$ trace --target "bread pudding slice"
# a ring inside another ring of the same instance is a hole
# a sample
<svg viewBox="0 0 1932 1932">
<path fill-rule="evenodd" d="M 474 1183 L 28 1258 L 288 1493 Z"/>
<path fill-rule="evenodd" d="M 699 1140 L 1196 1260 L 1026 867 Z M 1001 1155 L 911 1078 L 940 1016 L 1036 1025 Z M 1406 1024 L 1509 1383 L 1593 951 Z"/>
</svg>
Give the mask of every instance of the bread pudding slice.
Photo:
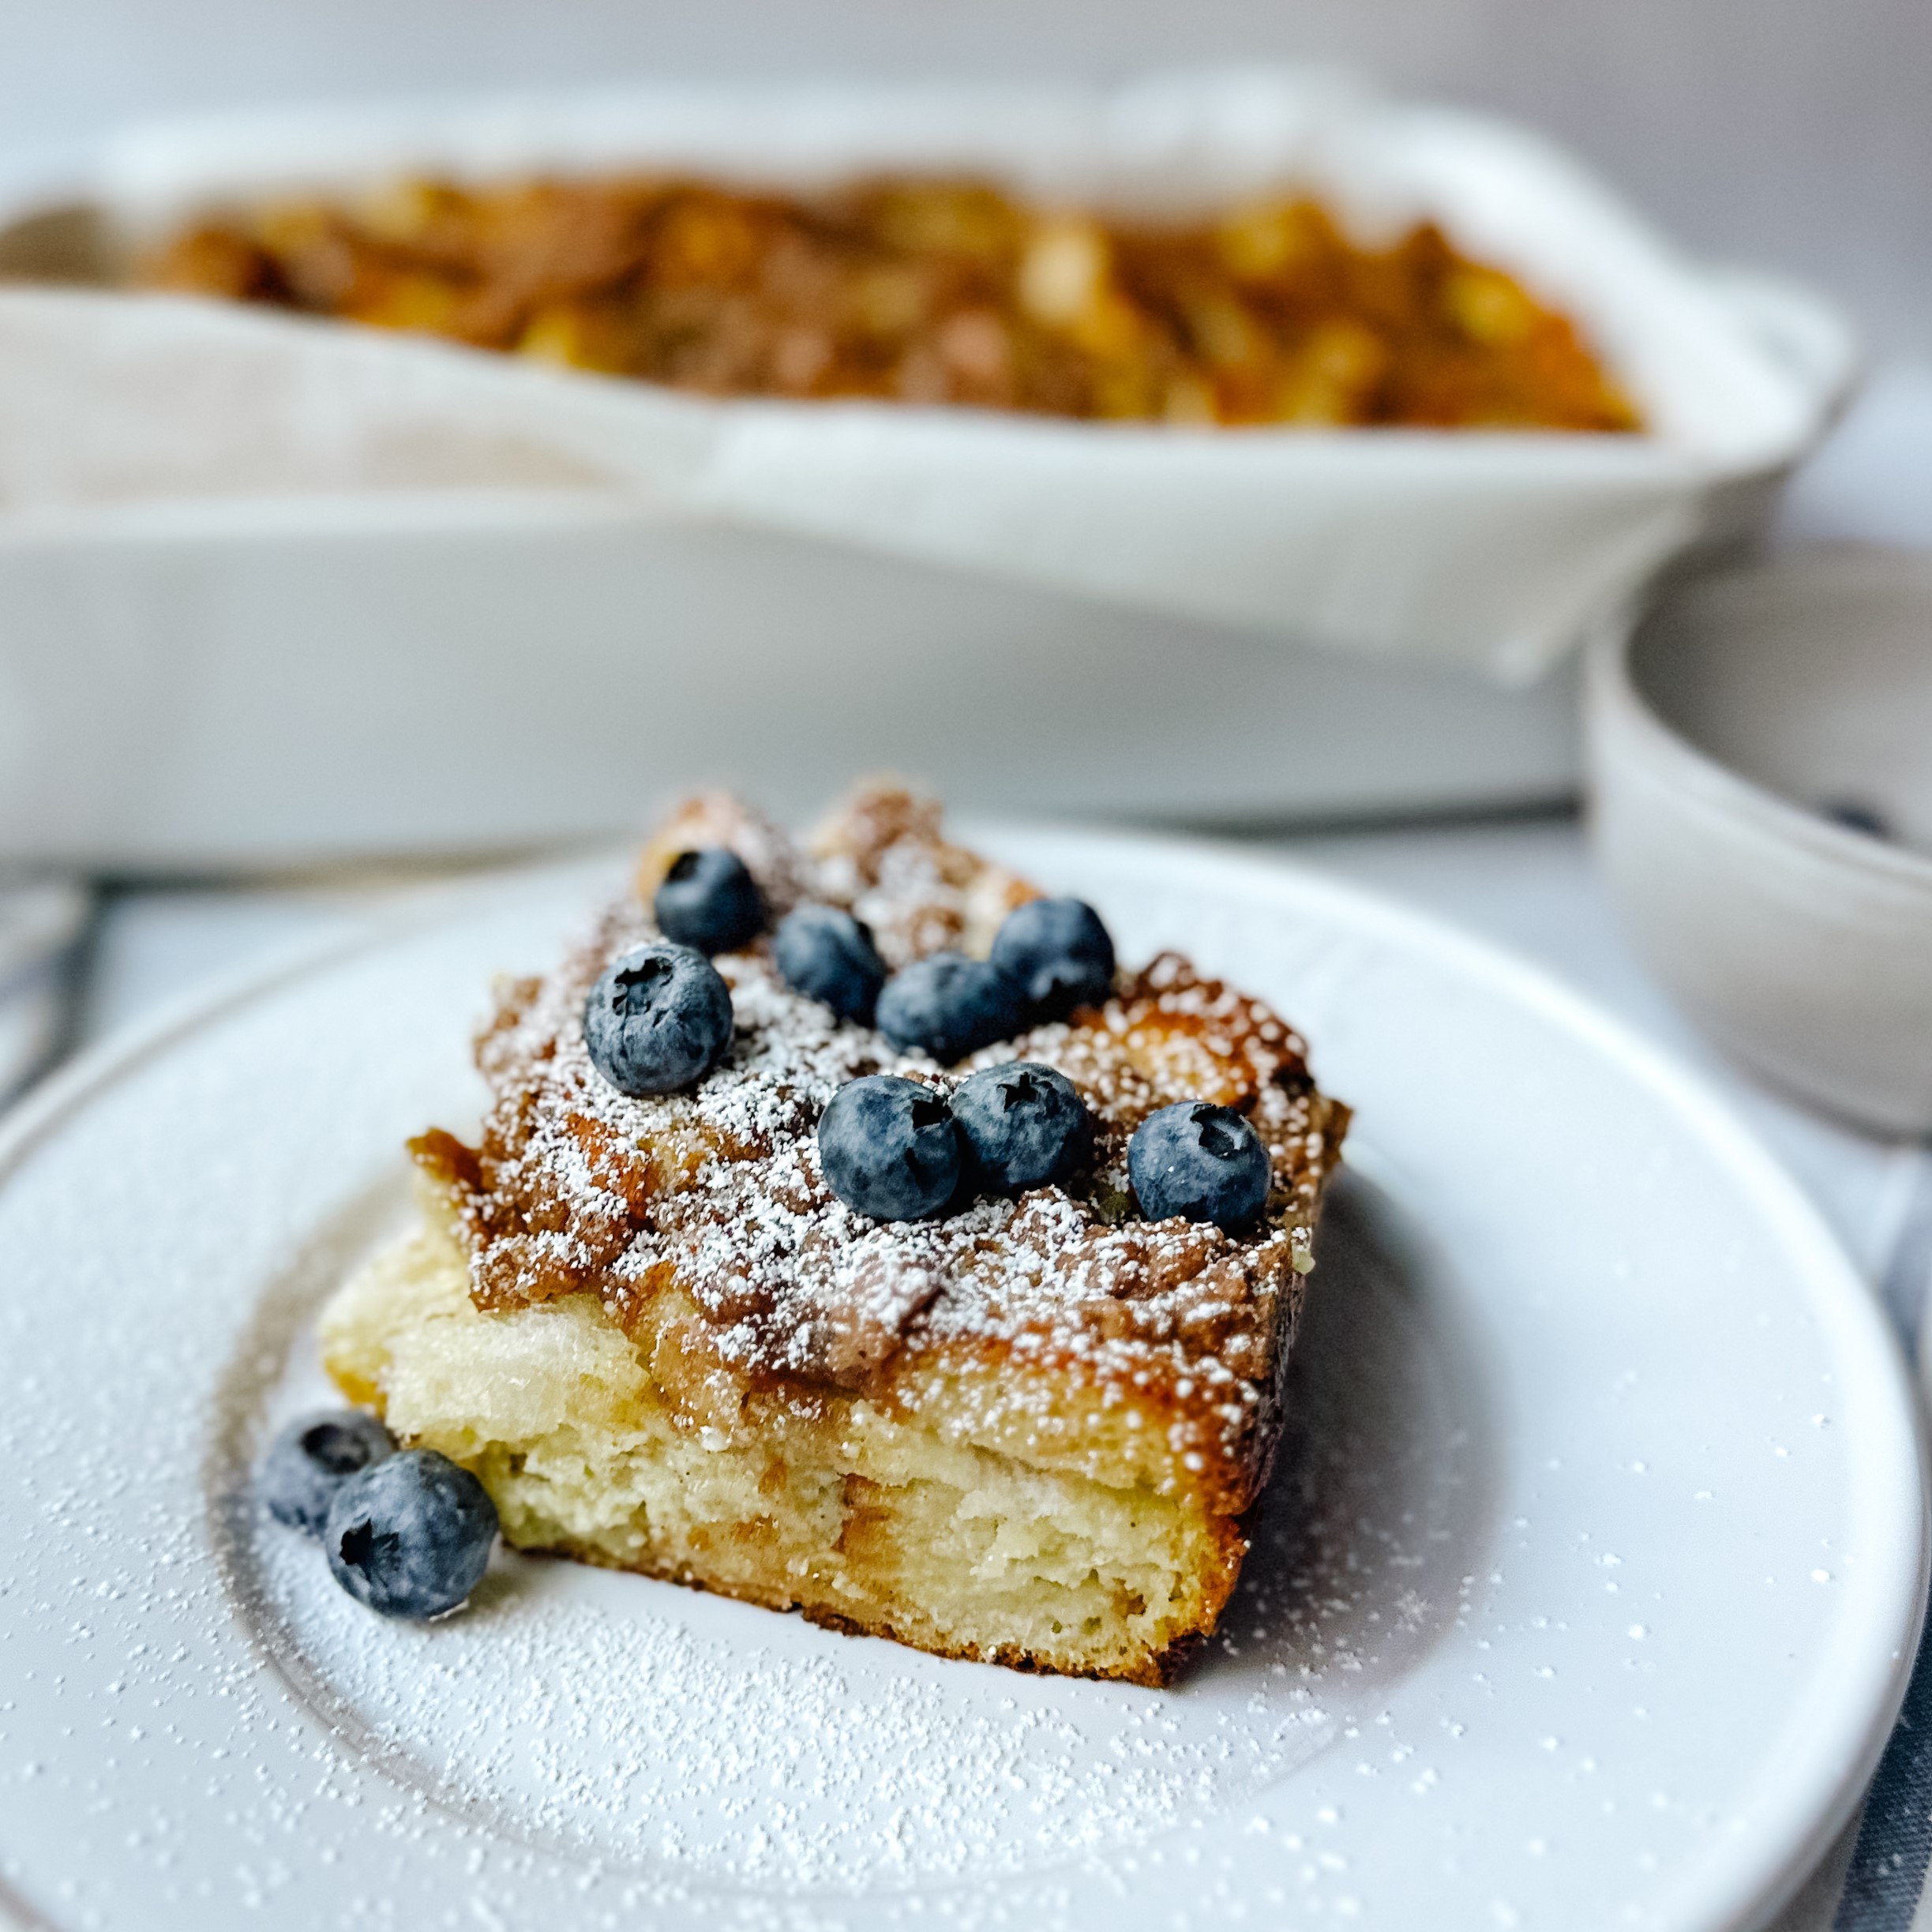
<svg viewBox="0 0 1932 1932">
<path fill-rule="evenodd" d="M 722 843 L 743 857 L 775 911 L 815 898 L 857 910 L 894 968 L 947 945 L 980 951 L 1029 887 L 941 838 L 936 808 L 895 790 L 862 793 L 804 850 L 727 800 L 688 806 L 646 852 L 640 885 L 551 977 L 503 986 L 477 1051 L 493 1098 L 477 1147 L 436 1131 L 416 1141 L 422 1225 L 338 1292 L 321 1324 L 326 1367 L 350 1398 L 373 1405 L 401 1439 L 441 1450 L 481 1477 L 512 1544 L 681 1581 L 950 1656 L 1159 1685 L 1213 1628 L 1246 1553 L 1240 1520 L 1265 1480 L 1281 1427 L 1283 1374 L 1311 1263 L 1311 1234 L 1348 1116 L 1312 1084 L 1301 1041 L 1270 1011 L 1167 955 L 1117 981 L 1113 996 L 944 1069 L 786 989 L 765 940 L 714 962 L 730 987 L 736 1034 L 728 1059 L 689 1092 L 632 1099 L 597 1073 L 583 1042 L 585 996 L 610 959 L 655 935 L 647 895 L 679 850 Z M 973 1202 L 933 1220 L 881 1223 L 844 1206 L 820 1173 L 815 1125 L 836 1090 L 861 1075 L 895 1071 L 947 1092 L 977 1066 L 1042 1061 L 1071 1078 L 1096 1117 L 1092 1152 L 1067 1184 Z M 1127 1176 L 1128 1137 L 1157 1108 L 1200 1098 L 1240 1109 L 1259 1131 L 1272 1165 L 1266 1210 L 1250 1230 L 1139 1216 Z"/>
</svg>

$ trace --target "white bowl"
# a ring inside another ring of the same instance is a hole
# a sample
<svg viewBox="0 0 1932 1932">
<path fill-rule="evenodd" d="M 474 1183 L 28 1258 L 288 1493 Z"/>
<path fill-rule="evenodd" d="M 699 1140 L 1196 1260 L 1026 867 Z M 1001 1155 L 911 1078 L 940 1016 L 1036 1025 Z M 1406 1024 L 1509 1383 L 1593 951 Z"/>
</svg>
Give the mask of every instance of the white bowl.
<svg viewBox="0 0 1932 1932">
<path fill-rule="evenodd" d="M 1648 960 L 1694 1019 L 1723 1045 L 1776 1083 L 1873 1130 L 1915 1135 L 1932 1130 L 1932 559 L 1847 546 L 1802 550 L 1764 567 L 1703 579 L 1660 602 L 1630 634 L 1604 640 L 1590 662 L 1588 733 L 1596 844 L 1614 898 Z M 1873 813 L 1889 835 L 1853 829 L 1833 814 Z"/>
</svg>

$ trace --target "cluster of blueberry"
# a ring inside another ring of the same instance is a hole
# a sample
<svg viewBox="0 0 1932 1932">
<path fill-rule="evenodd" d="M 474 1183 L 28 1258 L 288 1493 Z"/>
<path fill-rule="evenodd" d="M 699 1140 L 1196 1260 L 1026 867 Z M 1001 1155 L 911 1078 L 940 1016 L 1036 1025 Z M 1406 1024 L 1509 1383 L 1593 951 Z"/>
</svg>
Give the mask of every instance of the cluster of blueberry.
<svg viewBox="0 0 1932 1932">
<path fill-rule="evenodd" d="M 1063 1179 L 1091 1145 L 1093 1118 L 1070 1081 L 1056 1070 L 1037 1063 L 1013 1062 L 974 1073 L 948 1097 L 917 1081 L 888 1075 L 864 1076 L 839 1090 L 821 1119 L 817 1132 L 822 1172 L 836 1195 L 857 1211 L 883 1221 L 914 1220 L 943 1212 L 982 1191 L 1011 1195 Z M 1267 1151 L 1251 1124 L 1229 1108 L 1195 1101 L 1176 1104 L 1153 1113 L 1135 1131 L 1128 1146 L 1129 1176 L 1142 1213 L 1150 1221 L 1178 1217 L 1232 1229 L 1251 1224 L 1265 1205 L 1271 1173 Z"/>
<path fill-rule="evenodd" d="M 931 955 L 889 977 L 868 928 L 849 912 L 819 903 L 800 906 L 779 922 L 773 936 L 775 963 L 787 985 L 847 1020 L 876 1026 L 895 1045 L 950 1064 L 1043 1019 L 1061 1018 L 1082 1002 L 1104 998 L 1112 986 L 1116 959 L 1111 940 L 1097 913 L 1077 899 L 1030 901 L 1008 916 L 985 962 L 951 951 Z M 755 882 L 736 853 L 717 847 L 680 854 L 658 891 L 654 909 L 666 940 L 632 950 L 608 968 L 586 1001 L 586 1041 L 595 1065 L 613 1085 L 634 1096 L 681 1091 L 722 1060 L 733 1037 L 730 993 L 709 956 L 742 948 L 765 928 L 767 913 Z"/>
<path fill-rule="evenodd" d="M 772 940 L 778 971 L 788 985 L 845 1019 L 876 1026 L 894 1044 L 949 1064 L 1033 1026 L 1105 998 L 1113 985 L 1116 952 L 1094 910 L 1076 898 L 1030 900 L 1008 914 L 985 962 L 944 951 L 888 975 L 868 928 L 850 913 L 824 905 L 803 905 L 780 921 Z M 1092 1141 L 1092 1117 L 1071 1083 L 1052 1067 L 1015 1062 L 972 1075 L 950 1098 L 916 1081 L 879 1075 L 852 1082 L 834 1097 L 818 1128 L 821 1164 L 828 1184 L 846 1204 L 876 1219 L 902 1221 L 939 1214 L 979 1188 L 1011 1195 L 1060 1179 L 1076 1166 Z M 741 949 L 765 929 L 767 914 L 754 880 L 737 854 L 718 847 L 680 854 L 653 902 L 664 940 L 632 950 L 608 966 L 586 999 L 586 1046 L 600 1075 L 634 1097 L 682 1090 L 722 1060 L 733 1036 L 730 992 L 709 955 Z M 1251 1222 L 1264 1206 L 1270 1172 L 1266 1151 L 1250 1123 L 1229 1108 L 1188 1101 L 1161 1110 L 1142 1124 L 1129 1145 L 1129 1173 L 1142 1213 L 1152 1220 L 1180 1216 L 1231 1229 Z"/>
<path fill-rule="evenodd" d="M 889 1075 L 862 1076 L 839 1089 L 820 1120 L 817 1134 L 822 1172 L 835 1195 L 858 1212 L 883 1221 L 913 1221 L 941 1212 L 981 1191 L 1012 1195 L 1061 1179 L 1077 1164 L 1092 1142 L 1093 1117 L 1070 1081 L 1056 1070 L 1037 1063 L 1017 1062 L 977 1071 L 948 1097 L 918 1081 Z"/>
<path fill-rule="evenodd" d="M 373 1416 L 353 1410 L 305 1416 L 276 1436 L 257 1473 L 258 1493 L 276 1519 L 321 1539 L 336 1581 L 360 1603 L 385 1615 L 414 1620 L 433 1619 L 462 1604 L 483 1574 L 499 1525 L 496 1508 L 478 1478 L 435 1450 L 400 1451 L 383 1424 Z"/>
</svg>

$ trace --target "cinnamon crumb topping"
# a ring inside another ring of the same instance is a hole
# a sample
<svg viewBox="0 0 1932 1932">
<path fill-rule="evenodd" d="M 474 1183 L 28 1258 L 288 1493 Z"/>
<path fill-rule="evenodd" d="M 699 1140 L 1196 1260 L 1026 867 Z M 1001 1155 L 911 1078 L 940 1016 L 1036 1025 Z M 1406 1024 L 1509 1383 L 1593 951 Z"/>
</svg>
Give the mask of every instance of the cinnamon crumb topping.
<svg viewBox="0 0 1932 1932">
<path fill-rule="evenodd" d="M 697 1313 L 677 1334 L 726 1375 L 764 1388 L 880 1392 L 903 1362 L 996 1347 L 1020 1362 L 1076 1363 L 1191 1415 L 1190 1435 L 1247 1459 L 1298 1301 L 1308 1240 L 1348 1118 L 1309 1079 L 1304 1041 L 1270 1010 L 1166 954 L 1120 983 L 1112 999 L 944 1069 L 790 991 L 778 978 L 767 943 L 715 962 L 732 989 L 737 1036 L 728 1060 L 690 1093 L 632 1099 L 605 1082 L 589 1060 L 581 1023 L 585 995 L 609 959 L 655 935 L 646 906 L 631 899 L 611 908 L 555 974 L 503 985 L 477 1053 L 494 1097 L 478 1150 L 437 1132 L 413 1143 L 417 1159 L 451 1192 L 471 1249 L 474 1298 L 486 1311 L 588 1292 L 634 1337 L 651 1333 L 658 1299 L 674 1289 Z M 819 1169 L 816 1123 L 838 1086 L 864 1074 L 893 1071 L 948 1092 L 974 1068 L 1019 1058 L 1056 1066 L 1078 1086 L 1098 1123 L 1091 1158 L 1068 1182 L 924 1222 L 880 1224 L 834 1197 Z M 813 858 L 772 845 L 768 827 L 709 803 L 704 815 L 766 878 L 871 913 L 902 958 L 955 942 L 975 893 L 1006 900 L 1029 890 L 939 839 L 936 821 L 873 792 L 821 837 Z M 1244 1112 L 1270 1150 L 1274 1180 L 1263 1221 L 1250 1233 L 1139 1217 L 1127 1183 L 1127 1142 L 1148 1113 L 1182 1098 L 1208 1098 Z"/>
</svg>

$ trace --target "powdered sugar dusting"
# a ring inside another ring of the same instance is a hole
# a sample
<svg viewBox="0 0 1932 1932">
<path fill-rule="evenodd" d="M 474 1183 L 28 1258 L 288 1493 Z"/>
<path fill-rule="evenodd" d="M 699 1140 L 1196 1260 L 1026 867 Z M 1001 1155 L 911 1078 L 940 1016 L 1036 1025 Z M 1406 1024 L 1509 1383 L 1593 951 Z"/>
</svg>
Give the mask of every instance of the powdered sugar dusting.
<svg viewBox="0 0 1932 1932">
<path fill-rule="evenodd" d="M 1294 1923 L 1491 1923 L 1500 1897 L 1529 1925 L 1665 1916 L 1723 1849 L 1741 1889 L 1776 1886 L 1788 1836 L 1728 1831 L 1797 1737 L 1859 1751 L 1884 1696 L 1822 1701 L 1848 1656 L 1881 1657 L 1912 1626 L 1916 1489 L 1863 1482 L 1911 1432 L 1855 1281 L 1803 1230 L 1800 1203 L 1713 1110 L 1596 1019 L 1457 941 L 1317 883 L 1146 846 L 1015 838 L 1055 878 L 1124 910 L 1146 940 L 1187 932 L 1246 981 L 1287 989 L 1368 1117 L 1401 1206 L 1339 1183 L 1292 1371 L 1279 1470 L 1219 1638 L 1176 1688 L 1160 1694 L 916 1659 L 1022 1710 L 1035 1694 L 1097 1749 L 1109 1738 L 1091 1713 L 1118 1695 L 1192 1715 L 1212 1694 L 1230 1727 L 1273 1723 L 1283 1686 L 1304 1686 L 1336 1725 L 1327 1750 L 1245 1798 L 1224 1780 L 1213 1818 L 1013 1878 L 896 1884 L 897 1866 L 851 1838 L 824 1891 L 732 1884 L 756 1852 L 704 1829 L 719 1864 L 644 1865 L 646 1819 L 539 1807 L 406 1695 L 386 1710 L 356 1701 L 362 1668 L 276 1610 L 250 1538 L 230 1529 L 291 1330 L 404 1215 L 392 1149 L 424 1119 L 467 1120 L 462 1025 L 490 968 L 544 952 L 591 888 L 583 873 L 494 887 L 458 917 L 403 931 L 125 1052 L 16 1127 L 0 1207 L 9 1269 L 0 1342 L 11 1373 L 0 1436 L 13 1506 L 0 1514 L 0 1894 L 59 1926 L 562 1930 L 771 1932 L 1082 1932 L 1142 1922 L 1183 1932 Z M 786 1656 L 809 1638 L 858 1678 L 912 1655 L 632 1578 L 533 1563 L 505 1577 L 533 1611 L 557 1588 Z M 1401 1253 L 1384 1292 L 1358 1266 L 1364 1236 L 1393 1225 Z M 332 1596 L 311 1545 L 287 1543 L 296 1590 Z M 680 1684 L 628 1685 L 636 1736 Z M 1026 1855 L 1079 1840 L 1077 1821 L 1050 1814 Z M 872 1744 L 834 1788 L 869 1804 Z M 494 1662 L 460 1686 L 478 1704 L 505 1694 Z M 1712 1619 L 1744 1577 L 1753 1615 Z M 790 1750 L 788 1713 L 774 1707 L 761 1727 Z"/>
<path fill-rule="evenodd" d="M 1359 1240 L 1326 1259 L 1338 1289 L 1292 1387 L 1294 1424 L 1283 1472 L 1258 1521 L 1247 1575 L 1206 1658 L 1176 1690 L 1024 1677 L 834 1634 L 669 1585 L 502 1554 L 469 1609 L 427 1629 L 382 1623 L 336 1590 L 313 1544 L 242 1508 L 236 1578 L 250 1623 L 342 1738 L 403 1781 L 523 1842 L 673 1883 L 850 1894 L 1048 1868 L 1158 1836 L 1237 1802 L 1370 1724 L 1384 1688 L 1438 1632 L 1465 1613 L 1459 1578 L 1473 1566 L 1467 1517 L 1474 1451 L 1442 1386 L 1415 1311 Z M 317 1371 L 302 1355 L 273 1399 L 271 1418 L 315 1400 Z"/>
<path fill-rule="evenodd" d="M 452 1189 L 472 1247 L 476 1300 L 487 1310 L 587 1291 L 633 1332 L 664 1287 L 675 1281 L 707 1325 L 703 1344 L 727 1371 L 763 1380 L 869 1392 L 900 1353 L 993 1343 L 1012 1356 L 1083 1360 L 1103 1377 L 1157 1375 L 1191 1407 L 1177 1452 L 1211 1454 L 1228 1469 L 1235 1507 L 1266 1456 L 1260 1437 L 1278 1355 L 1293 1322 L 1310 1232 L 1347 1116 L 1312 1086 L 1300 1039 L 1265 1006 L 1201 977 L 1171 954 L 1124 980 L 1106 1006 L 992 1047 L 951 1073 L 787 989 L 763 944 L 717 962 L 732 991 L 736 1035 L 728 1060 L 691 1093 L 633 1099 L 612 1089 L 590 1062 L 581 1022 L 585 996 L 608 962 L 656 933 L 641 900 L 615 905 L 556 974 L 507 987 L 478 1045 L 478 1063 L 497 1095 L 478 1156 L 439 1142 L 432 1159 Z M 839 1086 L 868 1072 L 895 1071 L 947 1091 L 971 1067 L 1017 1057 L 1058 1066 L 1078 1085 L 1099 1124 L 1089 1170 L 1016 1201 L 985 1200 L 931 1222 L 885 1225 L 855 1214 L 832 1195 L 818 1167 L 815 1124 Z M 899 794 L 863 798 L 815 863 L 786 868 L 820 897 L 844 897 L 894 925 L 905 951 L 959 939 L 988 869 L 922 824 L 906 834 Z M 1253 1233 L 1139 1217 L 1129 1191 L 1125 1153 L 1133 1127 L 1159 1105 L 1207 1098 L 1244 1109 L 1270 1149 L 1274 1172 L 1266 1219 Z M 776 863 L 763 830 L 746 847 L 767 870 Z M 1000 873 L 992 896 L 1004 905 L 1015 890 Z"/>
</svg>

